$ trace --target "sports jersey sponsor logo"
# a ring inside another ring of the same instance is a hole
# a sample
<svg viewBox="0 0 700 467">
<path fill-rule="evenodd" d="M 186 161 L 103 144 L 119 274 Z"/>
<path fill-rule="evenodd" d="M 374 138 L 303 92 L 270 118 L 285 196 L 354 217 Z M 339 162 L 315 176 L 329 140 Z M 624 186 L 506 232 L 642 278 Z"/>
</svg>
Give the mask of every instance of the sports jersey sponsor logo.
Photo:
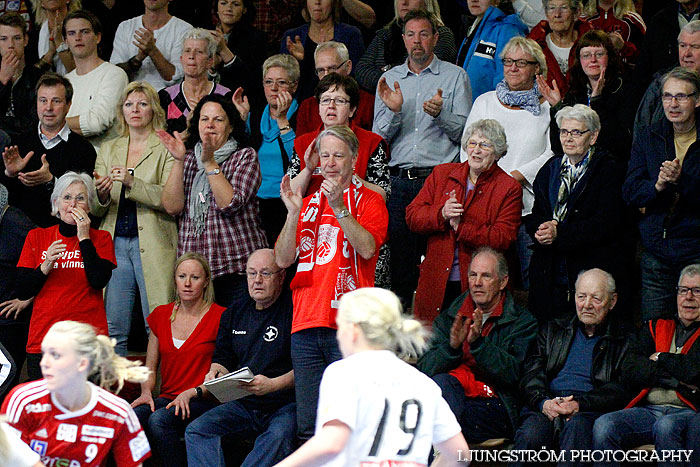
<svg viewBox="0 0 700 467">
<path fill-rule="evenodd" d="M 44 428 L 35 433 L 36 438 L 37 437 L 46 438 L 48 437 L 48 433 L 46 429 Z"/>
<path fill-rule="evenodd" d="M 79 461 L 72 459 L 63 458 L 59 457 L 43 457 L 43 455 L 41 460 L 43 464 L 47 467 L 82 467 Z"/>
<path fill-rule="evenodd" d="M 335 256 L 337 248 L 337 239 L 340 228 L 325 224 L 319 225 L 318 234 L 318 244 L 316 264 L 321 265 L 329 263 Z"/>
<path fill-rule="evenodd" d="M 52 407 L 51 405 L 47 403 L 48 404 L 35 403 L 37 404 L 26 404 L 25 409 L 27 414 L 32 413 L 39 413 L 46 412 L 50 411 Z"/>
<path fill-rule="evenodd" d="M 30 442 L 30 448 L 41 456 L 45 455 L 47 448 L 47 442 L 33 439 Z"/>
<path fill-rule="evenodd" d="M 76 441 L 78 432 L 78 426 L 76 425 L 61 423 L 58 427 L 56 434 L 56 440 L 61 441 L 71 442 L 71 443 Z"/>
<path fill-rule="evenodd" d="M 150 452 L 150 447 L 145 433 L 142 430 L 138 435 L 129 441 L 129 446 L 132 456 L 133 461 L 135 462 L 139 460 L 143 457 Z"/>
<path fill-rule="evenodd" d="M 496 43 L 488 42 L 481 40 L 477 46 L 475 50 L 474 55 L 493 60 L 496 52 Z"/>
<path fill-rule="evenodd" d="M 235 335 L 246 335 L 247 333 L 247 331 L 243 330 L 232 330 L 232 334 Z"/>
<path fill-rule="evenodd" d="M 91 436 L 107 438 L 114 438 L 114 429 L 109 427 L 98 426 L 88 425 L 83 425 L 81 429 L 81 435 L 87 436 Z"/>
<path fill-rule="evenodd" d="M 98 410 L 94 410 L 93 413 L 94 416 L 104 418 L 110 420 L 115 421 L 122 424 L 126 422 L 124 418 L 112 413 L 109 413 Z"/>
<path fill-rule="evenodd" d="M 96 437 L 86 436 L 82 435 L 80 439 L 81 442 L 92 443 L 101 444 L 105 444 L 106 440 L 107 439 L 100 437 Z"/>
<path fill-rule="evenodd" d="M 274 326 L 268 326 L 263 336 L 264 340 L 267 342 L 271 342 L 275 340 L 278 336 L 279 333 L 277 328 Z"/>
</svg>

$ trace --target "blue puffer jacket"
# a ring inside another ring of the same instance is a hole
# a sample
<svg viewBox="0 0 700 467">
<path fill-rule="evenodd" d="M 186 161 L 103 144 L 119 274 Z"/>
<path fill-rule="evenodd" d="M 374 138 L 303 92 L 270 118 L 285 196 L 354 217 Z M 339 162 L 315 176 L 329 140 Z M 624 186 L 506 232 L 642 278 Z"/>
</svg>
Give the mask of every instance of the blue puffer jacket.
<svg viewBox="0 0 700 467">
<path fill-rule="evenodd" d="M 498 8 L 491 6 L 484 15 L 473 35 L 473 39 L 469 43 L 469 37 L 465 38 L 459 50 L 457 64 L 461 66 L 467 71 L 472 91 L 473 100 L 483 93 L 494 90 L 496 86 L 503 78 L 503 67 L 499 56 L 508 41 L 515 36 L 525 36 L 529 30 L 516 14 L 506 15 Z"/>
</svg>

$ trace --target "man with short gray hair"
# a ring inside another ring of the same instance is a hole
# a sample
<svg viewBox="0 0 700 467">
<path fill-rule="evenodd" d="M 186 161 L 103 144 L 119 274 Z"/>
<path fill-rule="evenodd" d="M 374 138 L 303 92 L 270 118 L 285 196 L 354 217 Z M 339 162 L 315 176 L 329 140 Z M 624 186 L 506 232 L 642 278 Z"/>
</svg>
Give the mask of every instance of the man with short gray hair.
<svg viewBox="0 0 700 467">
<path fill-rule="evenodd" d="M 644 249 L 641 260 L 642 284 L 642 319 L 647 320 L 661 317 L 673 309 L 673 287 L 680 271 L 685 265 L 700 262 L 700 211 L 697 207 L 700 196 L 700 144 L 698 140 L 697 114 L 700 103 L 700 75 L 692 69 L 677 67 L 665 75 L 662 81 L 661 97 L 665 118 L 638 132 L 634 140 L 626 178 L 622 188 L 622 195 L 626 203 L 643 211 L 643 216 L 639 222 L 640 235 Z"/>
<path fill-rule="evenodd" d="M 592 445 L 591 433 L 594 422 L 601 414 L 620 409 L 631 397 L 621 382 L 622 363 L 628 347 L 628 336 L 612 312 L 618 298 L 613 276 L 600 268 L 580 272 L 575 283 L 575 297 L 576 313 L 570 313 L 544 324 L 525 358 L 520 388 L 527 405 L 521 412 L 521 424 L 516 433 L 514 449 L 523 450 L 558 447 L 568 454 L 572 450 L 589 450 Z"/>
<path fill-rule="evenodd" d="M 319 81 L 328 74 L 334 72 L 346 76 L 350 76 L 353 66 L 346 45 L 340 42 L 328 41 L 318 45 L 314 53 L 315 71 Z M 301 135 L 317 130 L 323 124 L 319 112 L 319 104 L 315 96 L 311 96 L 301 102 L 297 114 L 296 134 Z M 353 124 L 368 131 L 372 130 L 374 114 L 374 96 L 360 88 L 359 93 L 360 99 L 355 113 L 351 120 Z"/>
<path fill-rule="evenodd" d="M 661 457 L 665 452 L 682 450 L 697 443 L 697 439 L 690 439 L 686 433 L 688 422 L 697 414 L 700 407 L 700 377 L 700 345 L 698 341 L 700 334 L 700 264 L 691 264 L 682 269 L 677 284 L 671 286 L 676 298 L 676 315 L 669 319 L 651 320 L 644 325 L 630 345 L 622 366 L 622 380 L 626 387 L 640 392 L 627 405 L 625 409 L 605 415 L 596 420 L 593 430 L 594 450 L 622 450 L 645 444 L 653 444 Z M 618 465 L 611 462 L 596 465 Z"/>
</svg>

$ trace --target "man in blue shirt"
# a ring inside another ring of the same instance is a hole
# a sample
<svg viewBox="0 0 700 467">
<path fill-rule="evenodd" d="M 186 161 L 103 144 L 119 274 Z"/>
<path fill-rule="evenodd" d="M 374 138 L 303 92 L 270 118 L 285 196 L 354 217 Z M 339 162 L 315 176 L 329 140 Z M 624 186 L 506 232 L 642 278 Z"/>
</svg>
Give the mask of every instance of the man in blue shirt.
<svg viewBox="0 0 700 467">
<path fill-rule="evenodd" d="M 433 52 L 438 39 L 437 26 L 434 16 L 422 10 L 408 12 L 404 20 L 403 36 L 408 55 L 406 63 L 385 72 L 380 79 L 376 92 L 373 131 L 381 136 L 389 143 L 391 150 L 390 169 L 392 194 L 388 200 L 392 290 L 399 296 L 405 309 L 410 308 L 411 299 L 417 283 L 420 258 L 425 249 L 425 241 L 408 229 L 405 219 L 405 208 L 419 192 L 425 180 L 436 165 L 456 161 L 459 156 L 461 134 L 471 107 L 471 90 L 467 74 L 461 67 L 439 60 Z"/>
</svg>

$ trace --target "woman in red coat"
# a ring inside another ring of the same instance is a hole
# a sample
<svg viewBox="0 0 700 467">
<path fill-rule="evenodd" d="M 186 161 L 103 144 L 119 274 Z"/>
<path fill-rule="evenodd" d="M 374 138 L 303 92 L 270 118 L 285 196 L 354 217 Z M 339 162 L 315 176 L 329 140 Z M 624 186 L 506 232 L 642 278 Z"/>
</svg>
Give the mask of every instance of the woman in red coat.
<svg viewBox="0 0 700 467">
<path fill-rule="evenodd" d="M 505 154 L 507 147 L 505 131 L 496 120 L 484 119 L 475 122 L 466 129 L 461 143 L 468 156 L 466 162 L 442 164 L 434 169 L 416 198 L 406 209 L 406 217 L 409 228 L 416 233 L 429 235 L 426 256 L 420 267 L 420 274 L 413 312 L 417 318 L 431 323 L 435 317 L 468 287 L 468 269 L 472 254 L 478 247 L 488 246 L 501 251 L 506 250 L 516 238 L 522 204 L 522 189 L 518 183 L 494 163 Z"/>
</svg>

